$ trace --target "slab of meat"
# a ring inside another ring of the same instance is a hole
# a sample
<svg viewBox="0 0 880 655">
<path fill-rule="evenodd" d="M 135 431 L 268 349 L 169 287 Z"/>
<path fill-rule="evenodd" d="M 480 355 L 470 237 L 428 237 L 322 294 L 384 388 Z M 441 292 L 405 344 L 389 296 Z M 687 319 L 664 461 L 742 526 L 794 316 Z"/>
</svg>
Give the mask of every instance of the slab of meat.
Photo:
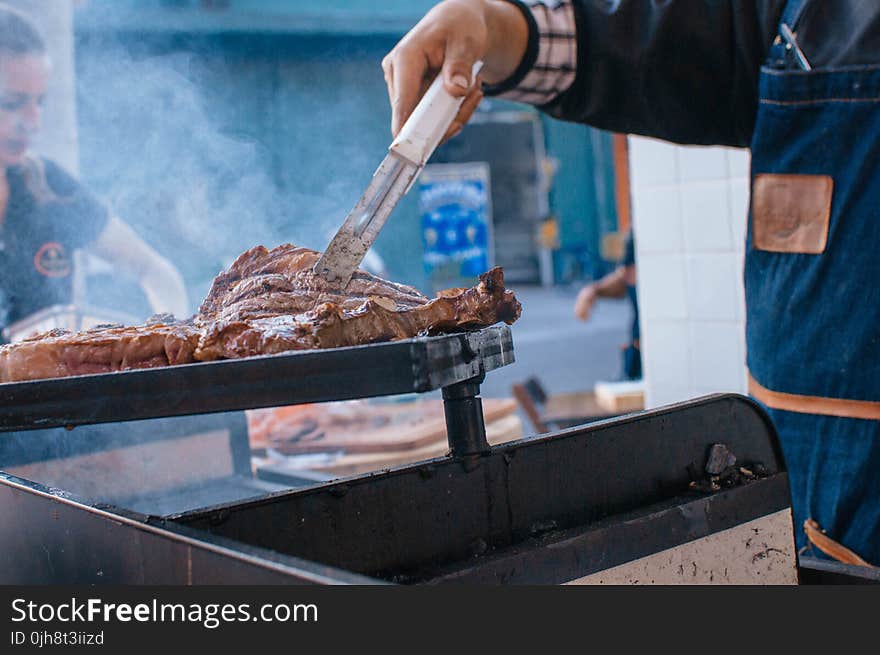
<svg viewBox="0 0 880 655">
<path fill-rule="evenodd" d="M 180 323 L 167 324 L 156 323 L 148 325 L 128 327 L 100 327 L 77 333 L 64 330 L 53 330 L 16 343 L 0 347 L 0 383 L 101 373 L 195 362 L 193 355 L 199 336 L 194 327 Z"/>
<path fill-rule="evenodd" d="M 309 349 L 356 345 L 479 328 L 499 322 L 514 323 L 522 309 L 512 292 L 505 289 L 501 268 L 495 268 L 480 276 L 478 285 L 467 289 L 447 289 L 431 300 L 412 287 L 397 284 L 358 270 L 343 293 L 325 287 L 323 281 L 313 275 L 312 268 L 320 253 L 288 244 L 269 250 L 260 245 L 245 252 L 226 271 L 217 276 L 197 315 L 184 323 L 167 316 L 155 318 L 140 326 L 111 326 L 80 332 L 52 331 L 21 342 L 0 347 L 0 383 L 126 370 Z"/>
<path fill-rule="evenodd" d="M 468 289 L 447 289 L 431 300 L 412 287 L 387 281 L 363 271 L 357 271 L 343 293 L 326 289 L 322 280 L 314 276 L 311 269 L 321 253 L 285 244 L 270 251 L 260 245 L 242 254 L 227 271 L 216 278 L 196 320 L 202 332 L 195 355 L 201 361 L 305 349 L 341 347 L 484 327 L 499 322 L 514 323 L 522 309 L 512 292 L 505 289 L 502 270 L 496 267 L 480 276 L 478 285 Z"/>
</svg>

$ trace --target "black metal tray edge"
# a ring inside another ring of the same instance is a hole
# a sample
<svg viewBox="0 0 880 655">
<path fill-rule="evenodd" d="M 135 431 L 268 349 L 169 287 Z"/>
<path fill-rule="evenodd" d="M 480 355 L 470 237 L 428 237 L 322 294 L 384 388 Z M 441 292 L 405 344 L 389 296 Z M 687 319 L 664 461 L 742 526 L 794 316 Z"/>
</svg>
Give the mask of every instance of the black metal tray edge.
<svg viewBox="0 0 880 655">
<path fill-rule="evenodd" d="M 324 402 L 429 391 L 474 377 L 512 361 L 512 343 L 509 325 L 494 325 L 482 330 L 333 349 L 298 351 L 269 355 L 91 375 L 75 376 L 0 384 L 0 431 L 36 429 L 238 410 L 316 402 Z M 497 353 L 504 350 L 509 343 L 510 358 L 499 357 Z"/>
</svg>

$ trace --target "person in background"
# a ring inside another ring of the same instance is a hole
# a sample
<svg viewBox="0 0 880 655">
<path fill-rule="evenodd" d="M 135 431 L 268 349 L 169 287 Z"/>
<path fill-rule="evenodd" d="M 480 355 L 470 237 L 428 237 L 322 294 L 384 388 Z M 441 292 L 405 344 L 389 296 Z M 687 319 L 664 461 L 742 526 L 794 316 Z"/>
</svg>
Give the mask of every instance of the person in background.
<svg viewBox="0 0 880 655">
<path fill-rule="evenodd" d="M 576 318 L 586 322 L 590 317 L 594 304 L 598 298 L 628 298 L 632 309 L 630 341 L 622 347 L 622 380 L 638 380 L 642 378 L 642 364 L 640 348 L 638 307 L 636 287 L 636 272 L 633 234 L 629 231 L 624 242 L 624 255 L 618 266 L 614 270 L 598 280 L 584 285 L 579 292 L 575 300 L 574 311 Z"/>
<path fill-rule="evenodd" d="M 72 302 L 73 251 L 82 247 L 137 280 L 156 313 L 170 313 L 180 318 L 188 316 L 187 294 L 182 277 L 175 267 L 142 240 L 132 228 L 114 216 L 72 176 L 56 163 L 32 153 L 30 149 L 32 140 L 40 128 L 42 107 L 46 93 L 50 69 L 45 42 L 32 22 L 18 11 L 0 4 L 0 330 L 41 309 Z"/>
<path fill-rule="evenodd" d="M 766 408 L 779 436 L 790 486 L 798 551 L 815 544 L 823 556 L 830 540 L 849 562 L 880 564 L 880 274 L 880 230 L 877 223 L 880 186 L 880 2 L 868 0 L 811 1 L 807 0 L 446 0 L 434 6 L 382 61 L 392 110 L 392 132 L 396 134 L 435 75 L 441 72 L 447 92 L 466 99 L 448 134 L 458 132 L 474 110 L 481 89 L 471 89 L 472 64 L 481 59 L 484 94 L 527 103 L 552 116 L 619 133 L 642 135 L 685 144 L 748 147 L 751 155 L 750 213 L 745 248 L 746 339 L 749 394 Z"/>
</svg>

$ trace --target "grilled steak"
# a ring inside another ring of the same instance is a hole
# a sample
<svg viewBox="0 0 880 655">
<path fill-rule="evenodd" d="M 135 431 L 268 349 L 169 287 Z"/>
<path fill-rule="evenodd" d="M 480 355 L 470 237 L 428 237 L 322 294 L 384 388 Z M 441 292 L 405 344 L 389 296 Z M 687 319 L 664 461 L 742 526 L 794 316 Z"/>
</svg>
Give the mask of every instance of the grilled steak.
<svg viewBox="0 0 880 655">
<path fill-rule="evenodd" d="M 479 284 L 469 289 L 449 289 L 430 300 L 412 287 L 389 282 L 363 271 L 357 271 L 344 292 L 325 288 L 323 281 L 312 274 L 312 268 L 321 253 L 285 244 L 270 251 L 261 246 L 243 253 L 227 271 L 216 278 L 196 320 L 202 332 L 195 355 L 198 360 L 238 357 L 295 350 L 349 346 L 487 326 L 500 321 L 512 323 L 519 317 L 521 308 L 513 293 L 504 289 L 502 270 L 498 267 L 480 276 Z"/>
<path fill-rule="evenodd" d="M 344 292 L 328 288 L 311 270 L 320 253 L 288 244 L 269 250 L 260 245 L 245 252 L 224 272 L 217 276 L 197 315 L 183 324 L 165 316 L 141 326 L 100 328 L 78 333 L 55 331 L 0 348 L 0 382 L 108 372 L 308 349 L 350 346 L 483 327 L 499 322 L 514 323 L 522 308 L 512 292 L 505 290 L 501 268 L 495 268 L 480 276 L 478 285 L 467 289 L 447 289 L 431 300 L 412 287 L 394 283 L 358 270 Z"/>
<path fill-rule="evenodd" d="M 193 327 L 183 324 L 158 324 L 129 327 L 104 327 L 76 333 L 63 330 L 55 330 L 35 336 L 20 342 L 0 347 L 0 383 L 6 382 L 113 372 L 123 370 L 191 363 L 199 335 Z"/>
</svg>

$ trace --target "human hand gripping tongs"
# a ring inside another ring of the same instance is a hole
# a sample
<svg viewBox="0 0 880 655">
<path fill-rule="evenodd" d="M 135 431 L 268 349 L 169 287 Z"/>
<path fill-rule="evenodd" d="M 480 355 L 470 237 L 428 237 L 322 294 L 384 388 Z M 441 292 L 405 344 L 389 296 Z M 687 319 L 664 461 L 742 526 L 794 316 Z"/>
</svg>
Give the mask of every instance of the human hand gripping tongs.
<svg viewBox="0 0 880 655">
<path fill-rule="evenodd" d="M 326 280 L 330 288 L 344 290 L 398 202 L 410 189 L 456 116 L 465 97 L 452 97 L 444 88 L 442 74 L 438 74 L 390 146 L 389 151 L 374 174 L 371 181 L 313 268 L 315 275 Z M 476 79 L 483 62 L 477 62 L 473 68 L 472 79 Z"/>
</svg>

